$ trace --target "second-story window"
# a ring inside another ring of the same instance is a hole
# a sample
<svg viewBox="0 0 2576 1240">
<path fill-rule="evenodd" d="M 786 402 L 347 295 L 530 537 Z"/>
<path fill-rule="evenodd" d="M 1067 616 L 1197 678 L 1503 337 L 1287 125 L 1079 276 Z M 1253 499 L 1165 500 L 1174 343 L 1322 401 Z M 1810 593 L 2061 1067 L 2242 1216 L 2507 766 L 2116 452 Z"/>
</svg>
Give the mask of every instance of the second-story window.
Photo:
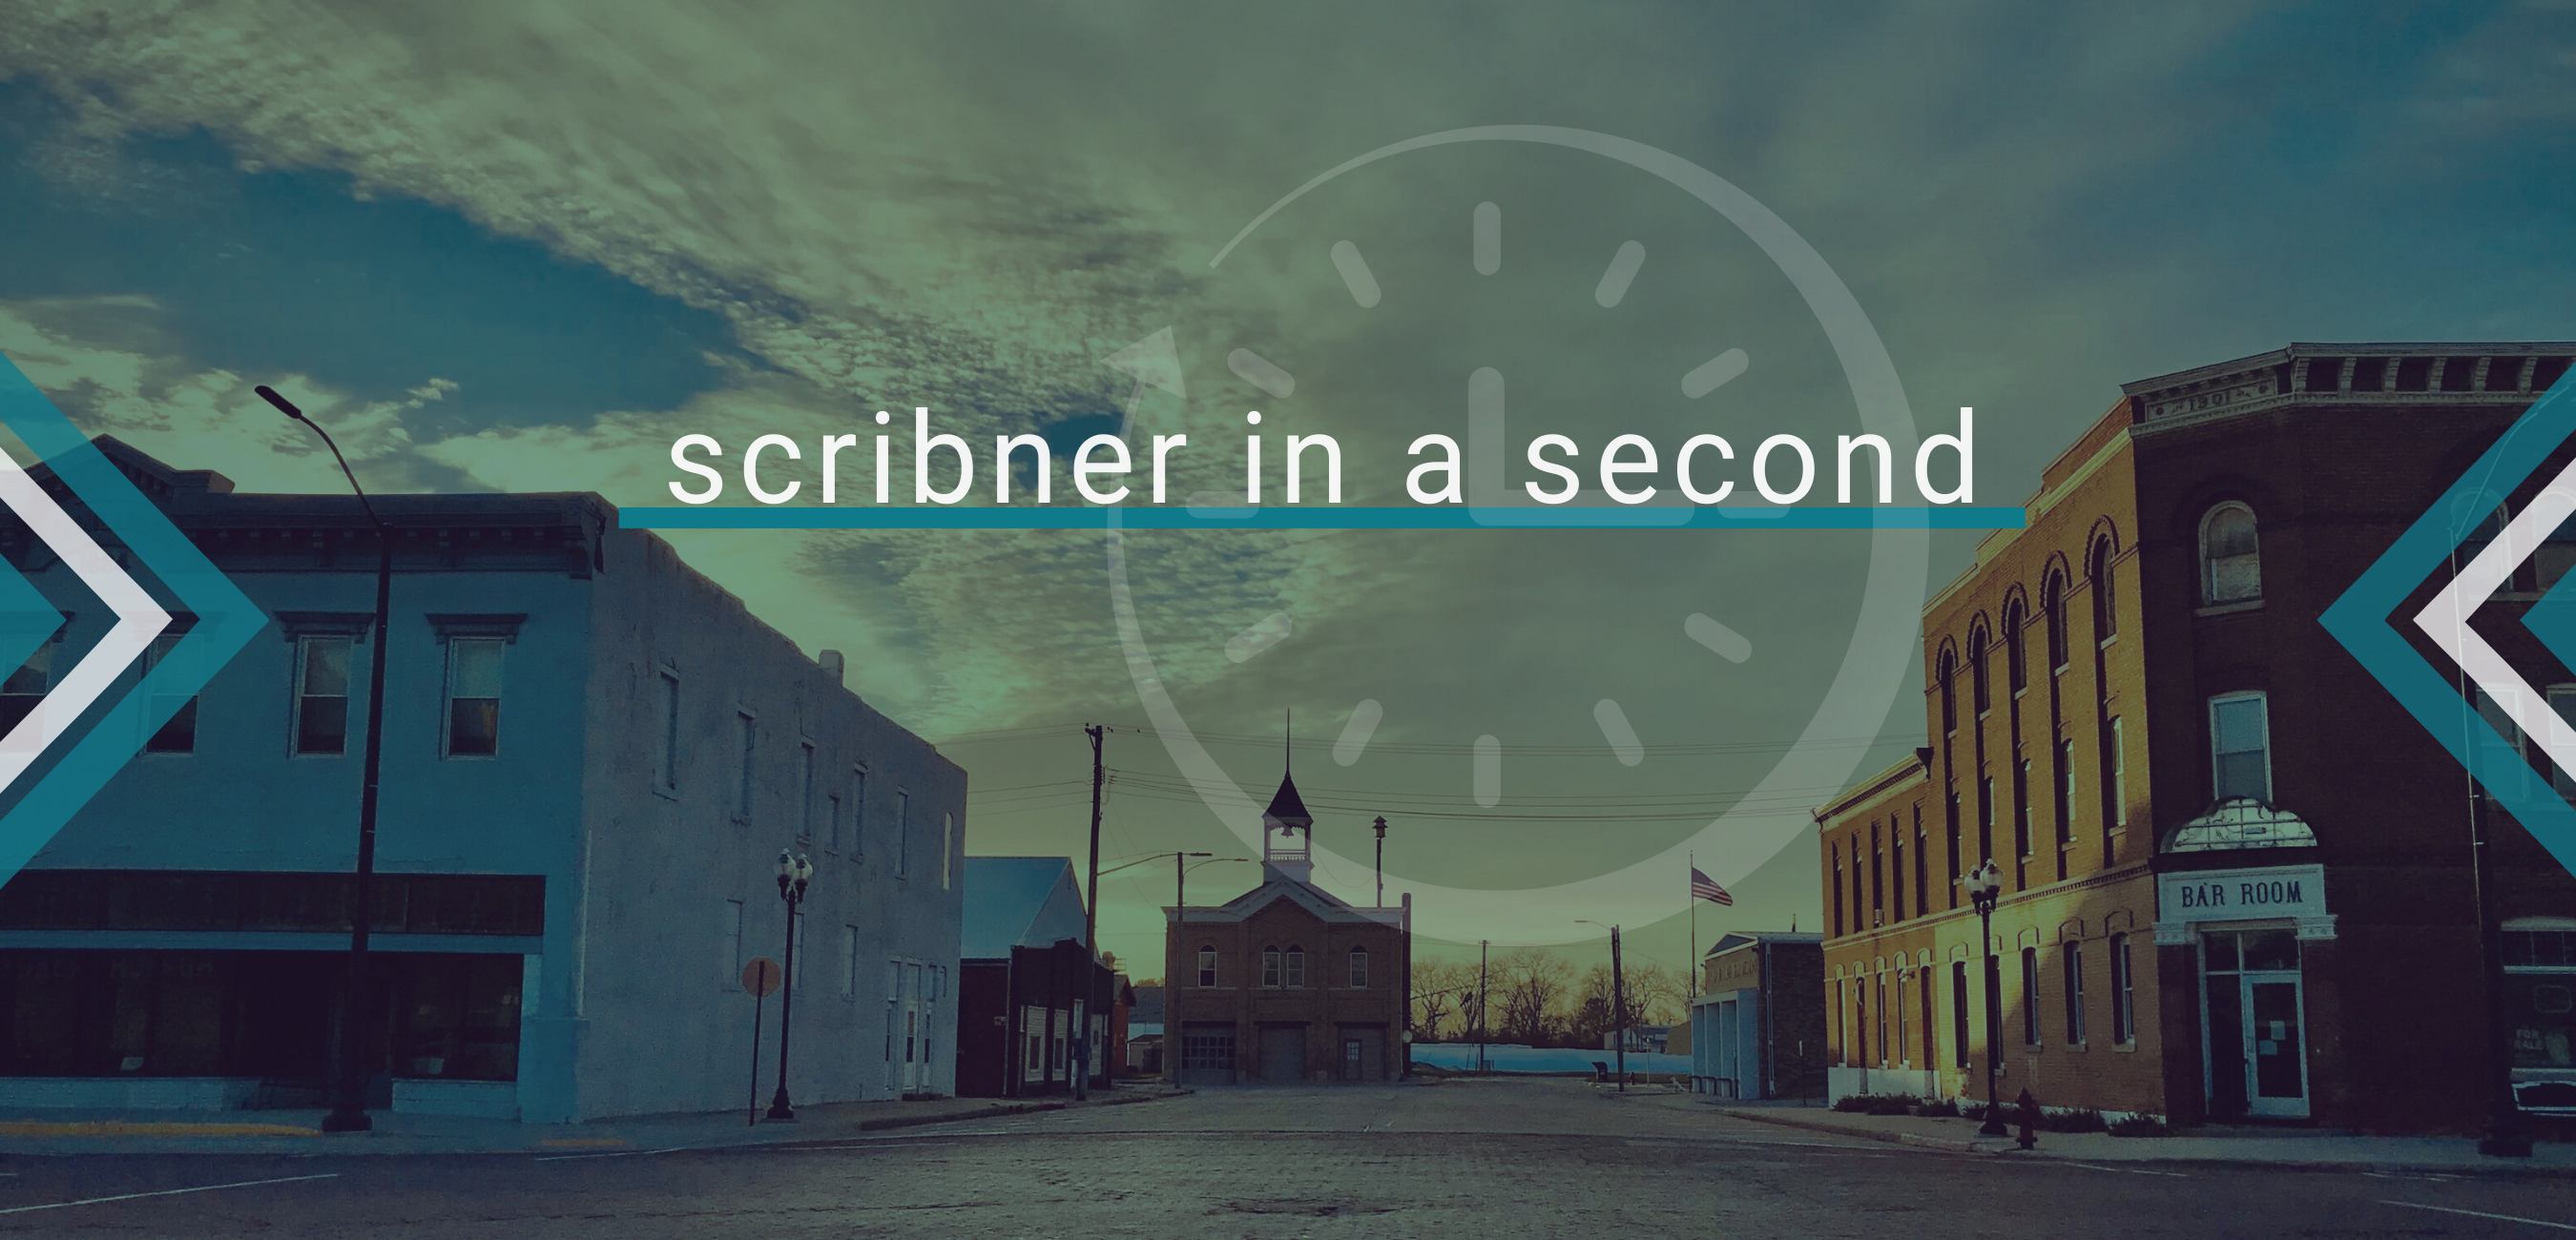
<svg viewBox="0 0 2576 1240">
<path fill-rule="evenodd" d="M 1955 651 L 1945 644 L 1937 656 L 1935 672 L 1942 730 L 1945 736 L 1956 731 L 1956 707 L 1954 681 L 1957 672 Z"/>
<path fill-rule="evenodd" d="M 752 816 L 757 784 L 757 730 L 755 718 L 746 712 L 737 715 L 739 753 L 738 792 L 735 814 L 736 822 L 748 823 Z"/>
<path fill-rule="evenodd" d="M 196 733 L 197 699 L 191 695 L 172 706 L 169 696 L 156 696 L 151 703 L 155 716 L 168 711 L 167 718 L 146 741 L 145 751 L 155 753 L 184 754 L 193 752 Z M 170 633 L 155 637 L 147 651 L 145 666 L 147 675 L 162 663 L 184 638 L 184 634 Z"/>
<path fill-rule="evenodd" d="M 799 777 L 798 836 L 810 842 L 816 835 L 814 815 L 817 808 L 816 785 L 816 750 L 812 742 L 801 742 L 799 749 Z"/>
<path fill-rule="evenodd" d="M 2107 536 L 2094 542 L 2088 563 L 2096 642 L 2107 640 L 2117 632 L 2117 612 L 2115 588 L 2112 572 L 2112 542 Z"/>
<path fill-rule="evenodd" d="M 1971 626 L 1967 654 L 1972 684 L 1972 703 L 1975 711 L 1981 716 L 1991 708 L 1989 672 L 1991 638 L 1982 620 Z"/>
<path fill-rule="evenodd" d="M 1302 988 L 1304 984 L 1304 961 L 1305 955 L 1301 947 L 1292 946 L 1284 953 L 1284 985 L 1288 988 Z"/>
<path fill-rule="evenodd" d="M 1213 988 L 1218 984 L 1218 952 L 1211 944 L 1198 949 L 1197 960 L 1198 987 Z"/>
<path fill-rule="evenodd" d="M 2213 764 L 2214 800 L 2224 800 L 2234 797 L 2249 797 L 2268 804 L 2272 799 L 2268 745 L 2268 726 L 2265 694 L 2257 692 L 2224 695 L 2211 699 L 2209 707 Z"/>
<path fill-rule="evenodd" d="M 1363 947 L 1353 947 L 1349 953 L 1349 986 L 1353 989 L 1365 989 L 1368 985 L 1368 951 Z"/>
<path fill-rule="evenodd" d="M 2262 588 L 2255 516 L 2250 506 L 2232 502 L 2213 507 L 2203 519 L 2201 533 L 2203 602 L 2212 605 L 2260 599 Z"/>
<path fill-rule="evenodd" d="M 898 790 L 896 794 L 897 804 L 894 828 L 897 836 L 895 844 L 895 867 L 897 879 L 908 879 L 911 836 L 909 825 L 910 793 L 906 790 Z"/>
<path fill-rule="evenodd" d="M 353 638 L 339 635 L 311 635 L 299 638 L 295 672 L 292 753 L 308 755 L 338 755 L 346 752 L 350 688 L 349 676 Z"/>
<path fill-rule="evenodd" d="M 2027 686 L 2026 647 L 2026 614 L 2021 599 L 2018 595 L 2007 603 L 2002 616 L 2002 623 L 2008 683 L 2011 690 L 2017 694 Z"/>
<path fill-rule="evenodd" d="M 1282 954 L 1277 947 L 1266 947 L 1262 954 L 1262 986 L 1266 988 L 1279 988 L 1282 984 Z"/>
<path fill-rule="evenodd" d="M 2067 666 L 2069 662 L 2068 626 L 2065 611 L 2065 577 L 2053 572 L 2044 583 L 2042 597 L 2048 660 L 2052 672 Z"/>
<path fill-rule="evenodd" d="M 663 793 L 676 793 L 680 754 L 680 708 L 679 679 L 676 672 L 664 669 L 656 677 L 662 725 L 656 775 L 657 785 Z"/>
<path fill-rule="evenodd" d="M 496 754 L 502 686 L 503 639 L 491 637 L 455 637 L 448 640 L 446 753 L 451 756 L 491 756 Z"/>
</svg>

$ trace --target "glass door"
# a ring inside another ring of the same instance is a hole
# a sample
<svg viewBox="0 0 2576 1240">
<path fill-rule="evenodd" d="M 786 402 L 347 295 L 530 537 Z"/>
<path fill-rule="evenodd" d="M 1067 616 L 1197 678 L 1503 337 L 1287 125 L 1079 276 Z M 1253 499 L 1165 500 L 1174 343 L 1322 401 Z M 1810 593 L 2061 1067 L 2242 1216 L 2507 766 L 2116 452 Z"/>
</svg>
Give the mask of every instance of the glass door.
<svg viewBox="0 0 2576 1240">
<path fill-rule="evenodd" d="M 2202 941 L 2206 1084 L 2210 1117 L 2222 1120 L 2241 1116 L 2303 1118 L 2310 1114 L 2305 1066 L 2302 976 L 2296 939 L 2289 929 L 2203 932 Z"/>
</svg>

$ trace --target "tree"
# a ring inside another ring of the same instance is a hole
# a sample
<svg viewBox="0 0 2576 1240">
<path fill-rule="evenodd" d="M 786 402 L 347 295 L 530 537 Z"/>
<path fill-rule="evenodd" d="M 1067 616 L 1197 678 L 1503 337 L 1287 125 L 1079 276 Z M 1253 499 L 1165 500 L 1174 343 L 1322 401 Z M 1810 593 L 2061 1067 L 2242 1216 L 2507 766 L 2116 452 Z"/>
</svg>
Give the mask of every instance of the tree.
<svg viewBox="0 0 2576 1240">
<path fill-rule="evenodd" d="M 1416 960 L 1412 972 L 1413 1027 L 1416 1041 L 1433 1042 L 1447 1040 L 1443 1030 L 1452 1025 L 1464 1027 L 1464 1021 L 1457 1018 L 1472 1008 L 1475 971 L 1472 966 L 1446 960 Z"/>
<path fill-rule="evenodd" d="M 1495 962 L 1495 972 L 1499 974 L 1498 1027 L 1505 1041 L 1535 1046 L 1552 1044 L 1561 1038 L 1565 1023 L 1562 1011 L 1573 976 L 1572 966 L 1559 955 L 1536 948 L 1517 949 Z"/>
<path fill-rule="evenodd" d="M 1629 968 L 1626 975 L 1626 989 L 1635 1024 L 1674 1025 L 1688 1018 L 1688 992 L 1685 977 L 1677 971 L 1658 964 L 1649 963 Z"/>
</svg>

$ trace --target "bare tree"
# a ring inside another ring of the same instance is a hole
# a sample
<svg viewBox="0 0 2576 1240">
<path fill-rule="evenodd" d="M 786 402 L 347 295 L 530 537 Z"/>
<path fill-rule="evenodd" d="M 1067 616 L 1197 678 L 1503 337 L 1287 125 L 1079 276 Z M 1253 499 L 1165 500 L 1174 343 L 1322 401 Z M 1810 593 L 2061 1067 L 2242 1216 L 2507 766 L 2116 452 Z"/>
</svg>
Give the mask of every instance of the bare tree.
<svg viewBox="0 0 2576 1240">
<path fill-rule="evenodd" d="M 1536 948 L 1521 948 L 1506 955 L 1494 963 L 1502 981 L 1498 1016 L 1500 1029 L 1507 1040 L 1528 1045 L 1546 1045 L 1558 1039 L 1565 1025 L 1563 1008 L 1574 976 L 1572 966 L 1559 955 Z"/>
<path fill-rule="evenodd" d="M 1435 1042 L 1444 1041 L 1444 1028 L 1452 1023 L 1451 1017 L 1471 1007 L 1473 1002 L 1474 969 L 1458 962 L 1441 960 L 1416 960 L 1412 970 L 1413 1027 L 1416 1041 Z"/>
<path fill-rule="evenodd" d="M 1658 964 L 1649 963 L 1627 969 L 1625 987 L 1634 1024 L 1677 1025 L 1688 1016 L 1688 996 L 1685 977 L 1677 971 Z"/>
</svg>

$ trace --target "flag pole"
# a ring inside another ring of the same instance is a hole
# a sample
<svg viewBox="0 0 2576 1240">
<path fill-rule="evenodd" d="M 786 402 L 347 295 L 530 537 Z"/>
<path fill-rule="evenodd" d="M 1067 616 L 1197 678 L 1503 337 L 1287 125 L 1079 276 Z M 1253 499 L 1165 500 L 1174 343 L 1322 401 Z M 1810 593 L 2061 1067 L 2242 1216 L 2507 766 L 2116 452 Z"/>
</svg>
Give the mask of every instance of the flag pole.
<svg viewBox="0 0 2576 1240">
<path fill-rule="evenodd" d="M 1700 964 L 1696 944 L 1696 906 L 1699 901 L 1696 894 L 1696 882 L 1695 853 L 1688 853 L 1688 863 L 1691 867 L 1691 889 L 1689 897 L 1691 946 L 1689 970 L 1688 997 L 1696 998 L 1696 989 L 1699 979 Z"/>
</svg>

